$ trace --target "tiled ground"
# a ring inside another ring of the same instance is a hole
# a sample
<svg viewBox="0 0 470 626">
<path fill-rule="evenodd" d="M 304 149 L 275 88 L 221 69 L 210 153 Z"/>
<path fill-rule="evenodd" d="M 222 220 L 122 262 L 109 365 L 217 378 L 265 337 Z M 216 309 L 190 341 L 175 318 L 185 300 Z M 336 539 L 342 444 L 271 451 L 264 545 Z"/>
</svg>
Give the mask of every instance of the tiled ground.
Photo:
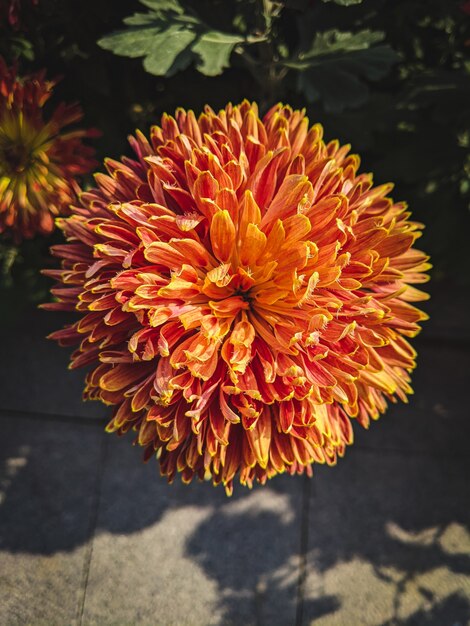
<svg viewBox="0 0 470 626">
<path fill-rule="evenodd" d="M 356 442 L 336 468 L 318 468 L 314 479 L 279 477 L 267 487 L 247 491 L 238 489 L 233 499 L 205 484 L 168 486 L 158 475 L 154 464 L 140 464 L 140 450 L 132 447 L 129 440 L 103 434 L 105 408 L 80 403 L 81 373 L 66 371 L 67 354 L 41 338 L 62 323 L 61 317 L 37 311 L 11 328 L 1 330 L 0 402 L 0 624 L 88 625 L 227 626 L 422 626 L 468 626 L 470 622 L 470 418 L 466 398 L 470 357 L 465 317 L 446 312 L 444 297 L 442 310 L 453 322 L 445 325 L 435 304 L 437 320 L 417 343 L 421 359 L 414 378 L 416 392 L 409 405 L 396 406 L 367 432 L 356 430 Z"/>
</svg>

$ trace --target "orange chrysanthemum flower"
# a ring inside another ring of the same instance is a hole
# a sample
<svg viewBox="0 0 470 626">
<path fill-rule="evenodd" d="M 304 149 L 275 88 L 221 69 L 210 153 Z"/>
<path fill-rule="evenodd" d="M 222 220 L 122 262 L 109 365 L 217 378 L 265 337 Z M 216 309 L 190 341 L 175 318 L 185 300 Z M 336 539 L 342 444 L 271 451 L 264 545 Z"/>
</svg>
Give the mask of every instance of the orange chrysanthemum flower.
<svg viewBox="0 0 470 626">
<path fill-rule="evenodd" d="M 304 113 L 278 104 L 260 121 L 256 105 L 245 101 L 239 106 L 229 105 L 217 114 L 209 106 L 199 118 L 181 109 L 151 129 L 150 143 L 140 132 L 129 140 L 138 158 L 106 161 L 108 175 L 97 174 L 97 189 L 84 193 L 72 216 L 59 222 L 69 243 L 53 247 L 53 253 L 62 258 L 62 268 L 48 273 L 62 283 L 53 292 L 59 301 L 47 307 L 81 312 L 81 320 L 51 336 L 64 345 L 81 344 L 72 357 L 71 367 L 91 365 L 84 396 L 116 406 L 107 430 L 121 434 L 133 428 L 147 458 L 156 454 L 163 474 L 171 480 L 180 471 L 184 481 L 210 476 L 230 493 L 237 473 L 242 484 L 262 483 L 279 472 L 310 473 L 313 462 L 333 464 L 353 438 L 351 418 L 365 427 L 385 411 L 388 402 L 410 394 L 409 373 L 415 366 L 415 352 L 406 339 L 417 334 L 419 321 L 427 317 L 412 304 L 427 297 L 410 284 L 426 282 L 427 256 L 412 248 L 422 225 L 410 221 L 406 206 L 387 197 L 393 185 L 373 187 L 371 174 L 358 174 L 359 158 L 337 142 L 323 143 L 321 125 L 310 127 Z"/>
<path fill-rule="evenodd" d="M 16 74 L 16 68 L 8 68 L 0 57 L 0 232 L 9 232 L 17 241 L 32 237 L 37 233 L 48 234 L 54 229 L 54 216 L 68 214 L 69 205 L 76 200 L 79 188 L 75 177 L 87 173 L 97 165 L 93 158 L 94 150 L 81 142 L 84 137 L 96 136 L 96 131 L 75 130 L 62 132 L 63 128 L 81 119 L 82 113 L 79 106 L 62 104 L 57 107 L 47 122 L 44 118 L 43 107 L 50 97 L 56 82 L 45 80 L 45 71 L 20 79 Z"/>
</svg>

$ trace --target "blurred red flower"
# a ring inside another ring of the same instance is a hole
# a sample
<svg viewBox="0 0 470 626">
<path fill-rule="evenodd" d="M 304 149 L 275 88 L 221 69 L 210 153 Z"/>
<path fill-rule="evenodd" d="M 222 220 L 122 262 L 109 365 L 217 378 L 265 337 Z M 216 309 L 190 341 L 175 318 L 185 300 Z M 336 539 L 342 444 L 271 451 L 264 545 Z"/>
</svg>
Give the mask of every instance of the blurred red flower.
<svg viewBox="0 0 470 626">
<path fill-rule="evenodd" d="M 62 128 L 80 120 L 83 115 L 79 106 L 60 104 L 46 120 L 42 109 L 51 96 L 56 82 L 46 80 L 44 71 L 23 78 L 17 77 L 16 68 L 7 68 L 4 60 L 0 58 L 0 232 L 8 232 L 16 241 L 32 237 L 37 233 L 48 234 L 54 229 L 54 217 L 68 213 L 70 203 L 75 201 L 80 189 L 75 178 L 88 172 L 96 166 L 93 149 L 82 142 L 82 138 L 96 136 L 96 130 L 68 130 L 64 132 Z"/>
<path fill-rule="evenodd" d="M 0 0 L 0 26 L 3 21 L 9 24 L 13 29 L 18 30 L 23 26 L 21 16 L 22 11 L 32 10 L 31 8 L 38 5 L 39 0 L 27 0 L 26 5 L 28 6 L 24 6 L 24 2 L 21 0 Z"/>
<path fill-rule="evenodd" d="M 96 175 L 97 188 L 82 194 L 72 216 L 59 221 L 68 242 L 51 249 L 62 261 L 62 269 L 47 272 L 60 283 L 53 291 L 58 301 L 45 307 L 80 312 L 80 320 L 51 336 L 64 345 L 79 344 L 70 367 L 91 365 L 84 396 L 116 406 L 107 430 L 121 434 L 133 428 L 147 459 L 156 454 L 163 474 L 171 480 L 180 471 L 184 481 L 209 476 L 231 493 L 235 476 L 249 486 L 283 472 L 310 474 L 313 462 L 334 464 L 353 440 L 352 418 L 365 427 L 385 411 L 388 401 L 405 400 L 411 391 L 409 373 L 415 366 L 415 352 L 406 339 L 419 332 L 419 322 L 427 317 L 413 305 L 428 296 L 411 285 L 427 281 L 427 255 L 411 247 L 420 234 L 421 225 L 410 220 L 406 206 L 387 197 L 393 185 L 373 186 L 371 174 L 358 174 L 359 158 L 335 140 L 325 145 L 320 124 L 310 128 L 304 113 L 278 104 L 260 121 L 256 105 L 245 101 L 239 106 L 229 105 L 217 114 L 208 106 L 200 117 L 181 109 L 151 129 L 150 143 L 141 133 L 129 138 L 137 159 L 106 160 L 107 174 Z"/>
</svg>

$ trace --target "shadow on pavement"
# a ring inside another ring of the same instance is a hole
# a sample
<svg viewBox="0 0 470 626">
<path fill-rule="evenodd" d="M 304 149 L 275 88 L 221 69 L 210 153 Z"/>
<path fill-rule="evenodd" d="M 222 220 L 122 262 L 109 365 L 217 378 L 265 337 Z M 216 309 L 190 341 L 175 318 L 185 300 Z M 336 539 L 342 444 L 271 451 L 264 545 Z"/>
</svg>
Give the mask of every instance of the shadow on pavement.
<svg viewBox="0 0 470 626">
<path fill-rule="evenodd" d="M 462 593 L 458 592 L 450 595 L 443 600 L 438 602 L 428 610 L 424 609 L 419 610 L 412 614 L 409 618 L 402 620 L 395 619 L 385 622 L 380 626 L 465 626 L 469 623 L 470 615 L 470 600 Z M 430 598 L 431 603 L 433 598 Z"/>
<path fill-rule="evenodd" d="M 221 609 L 224 625 L 259 624 L 281 624 L 280 615 L 290 615 L 289 623 L 294 624 L 297 610 L 298 592 L 298 573 L 299 519 L 289 507 L 289 500 L 281 497 L 278 501 L 271 499 L 268 507 L 247 513 L 243 506 L 229 505 L 217 511 L 197 528 L 188 541 L 186 548 L 188 556 L 202 567 L 205 573 L 217 583 Z M 307 600 L 303 610 L 319 617 L 335 611 L 340 606 L 335 596 L 325 596 L 319 599 Z M 269 588 L 270 602 L 263 602 L 263 596 Z M 260 497 L 262 493 L 252 494 Z"/>
</svg>

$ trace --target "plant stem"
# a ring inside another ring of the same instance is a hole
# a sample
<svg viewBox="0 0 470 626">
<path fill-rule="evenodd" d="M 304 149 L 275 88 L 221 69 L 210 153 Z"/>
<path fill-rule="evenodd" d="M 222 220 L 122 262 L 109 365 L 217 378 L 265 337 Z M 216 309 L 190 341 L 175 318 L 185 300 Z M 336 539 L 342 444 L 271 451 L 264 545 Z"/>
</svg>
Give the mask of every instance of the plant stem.
<svg viewBox="0 0 470 626">
<path fill-rule="evenodd" d="M 257 58 L 243 50 L 242 56 L 247 65 L 248 69 L 260 87 L 260 95 L 259 100 L 261 109 L 265 110 L 272 106 L 278 98 L 280 83 L 286 72 L 277 72 L 276 50 L 274 45 L 273 36 L 273 25 L 276 18 L 279 17 L 282 9 L 282 4 L 274 0 L 259 0 L 256 12 L 257 22 L 257 34 L 265 39 L 258 46 L 258 53 Z"/>
</svg>

